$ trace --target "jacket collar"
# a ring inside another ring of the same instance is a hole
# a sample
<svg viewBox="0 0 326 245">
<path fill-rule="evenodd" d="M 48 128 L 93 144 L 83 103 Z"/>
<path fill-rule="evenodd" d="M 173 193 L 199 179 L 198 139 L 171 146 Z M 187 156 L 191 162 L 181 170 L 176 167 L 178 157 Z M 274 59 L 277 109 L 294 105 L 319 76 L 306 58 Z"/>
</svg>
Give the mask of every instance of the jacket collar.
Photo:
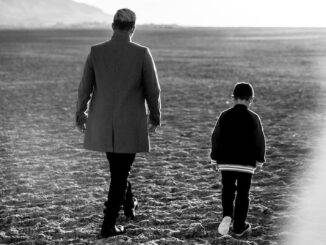
<svg viewBox="0 0 326 245">
<path fill-rule="evenodd" d="M 131 40 L 131 38 L 128 32 L 122 31 L 114 31 L 113 36 L 112 34 L 111 40 L 115 40 L 121 42 L 130 42 Z"/>
<path fill-rule="evenodd" d="M 248 107 L 246 105 L 242 104 L 236 104 L 235 103 L 234 108 L 239 109 L 248 109 Z"/>
</svg>

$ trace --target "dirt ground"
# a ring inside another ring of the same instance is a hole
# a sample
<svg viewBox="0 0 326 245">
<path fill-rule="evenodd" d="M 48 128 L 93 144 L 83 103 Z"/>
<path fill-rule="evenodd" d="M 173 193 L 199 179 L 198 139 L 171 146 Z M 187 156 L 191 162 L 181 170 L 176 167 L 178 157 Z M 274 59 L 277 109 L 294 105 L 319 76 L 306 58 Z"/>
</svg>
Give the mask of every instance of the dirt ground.
<svg viewBox="0 0 326 245">
<path fill-rule="evenodd" d="M 321 128 L 325 123 L 324 109 L 325 101 L 324 78 L 320 72 L 326 61 L 326 29 L 264 29 L 162 28 L 138 30 L 133 39 L 151 48 L 156 63 L 162 89 L 162 127 L 151 137 L 152 153 L 138 155 L 130 178 L 140 205 L 135 221 L 126 222 L 122 215 L 118 222 L 127 228 L 126 235 L 97 241 L 102 218 L 103 204 L 106 198 L 110 178 L 108 164 L 103 153 L 86 151 L 82 147 L 83 136 L 74 127 L 74 118 L 77 90 L 84 62 L 91 45 L 107 40 L 111 33 L 105 30 L 74 30 L 0 31 L 0 244 L 7 244 L 168 244 L 286 244 L 287 224 L 295 215 L 294 208 L 301 185 L 300 178 L 309 168 L 309 164 Z M 262 172 L 254 176 L 251 191 L 251 203 L 248 219 L 254 229 L 250 236 L 237 240 L 229 236 L 219 237 L 217 229 L 221 216 L 221 188 L 218 173 L 209 168 L 210 136 L 217 117 L 221 111 L 233 105 L 230 95 L 236 81 L 250 81 L 255 88 L 256 98 L 252 108 L 261 116 L 267 140 L 267 161 Z"/>
</svg>

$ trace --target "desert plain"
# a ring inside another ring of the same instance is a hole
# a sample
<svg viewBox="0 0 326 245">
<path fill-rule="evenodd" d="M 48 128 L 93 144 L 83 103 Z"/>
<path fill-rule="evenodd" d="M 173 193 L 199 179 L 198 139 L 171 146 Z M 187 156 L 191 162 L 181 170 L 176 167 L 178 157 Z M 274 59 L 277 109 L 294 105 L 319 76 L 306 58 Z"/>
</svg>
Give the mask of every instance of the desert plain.
<svg viewBox="0 0 326 245">
<path fill-rule="evenodd" d="M 126 222 L 122 214 L 118 221 L 128 229 L 125 235 L 101 240 L 97 239 L 102 219 L 103 204 L 106 198 L 110 180 L 108 163 L 103 153 L 87 151 L 82 148 L 83 135 L 75 129 L 74 122 L 77 89 L 86 57 L 92 45 L 108 40 L 112 34 L 111 30 L 71 29 L 43 30 L 0 30 L 0 244 L 172 244 L 288 244 L 287 240 L 291 232 L 291 220 L 297 216 L 296 210 L 300 207 L 300 191 L 309 183 L 309 174 L 317 145 L 325 124 L 326 29 L 308 28 L 147 28 L 137 28 L 133 40 L 151 48 L 157 68 L 162 91 L 162 124 L 157 133 L 151 136 L 151 154 L 138 154 L 130 176 L 130 180 L 140 204 L 135 220 Z M 252 235 L 239 239 L 218 235 L 217 228 L 222 215 L 220 175 L 209 166 L 210 141 L 211 133 L 219 113 L 233 105 L 231 95 L 234 84 L 241 81 L 252 82 L 256 95 L 251 109 L 260 114 L 266 137 L 266 162 L 262 172 L 254 175 L 251 191 L 251 201 L 248 218 L 253 228 Z"/>
</svg>

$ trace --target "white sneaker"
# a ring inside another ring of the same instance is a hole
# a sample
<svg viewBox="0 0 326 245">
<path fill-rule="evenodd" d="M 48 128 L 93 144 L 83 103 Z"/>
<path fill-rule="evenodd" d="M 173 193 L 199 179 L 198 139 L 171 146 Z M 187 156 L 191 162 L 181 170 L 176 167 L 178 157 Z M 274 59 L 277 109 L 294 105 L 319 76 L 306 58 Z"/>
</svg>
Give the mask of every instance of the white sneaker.
<svg viewBox="0 0 326 245">
<path fill-rule="evenodd" d="M 228 234 L 230 227 L 230 226 L 232 219 L 230 216 L 225 216 L 222 220 L 218 228 L 218 232 L 222 235 L 224 235 Z"/>
<path fill-rule="evenodd" d="M 245 235 L 246 234 L 252 233 L 251 232 L 251 227 L 250 223 L 247 223 L 246 221 L 246 225 L 243 231 L 239 233 L 233 233 L 235 237 L 239 238 Z"/>
</svg>

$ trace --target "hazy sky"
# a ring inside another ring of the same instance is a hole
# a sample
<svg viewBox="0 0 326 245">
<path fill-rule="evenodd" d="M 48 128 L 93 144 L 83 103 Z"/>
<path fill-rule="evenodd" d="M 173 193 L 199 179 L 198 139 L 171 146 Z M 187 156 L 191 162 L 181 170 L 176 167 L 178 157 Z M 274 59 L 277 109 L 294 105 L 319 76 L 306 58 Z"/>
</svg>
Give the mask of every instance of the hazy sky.
<svg viewBox="0 0 326 245">
<path fill-rule="evenodd" d="M 99 7 L 105 12 L 112 14 L 119 8 L 128 7 L 136 12 L 139 23 L 174 24 L 198 26 L 307 26 L 326 27 L 326 0 L 114 0 L 74 0 Z"/>
</svg>

